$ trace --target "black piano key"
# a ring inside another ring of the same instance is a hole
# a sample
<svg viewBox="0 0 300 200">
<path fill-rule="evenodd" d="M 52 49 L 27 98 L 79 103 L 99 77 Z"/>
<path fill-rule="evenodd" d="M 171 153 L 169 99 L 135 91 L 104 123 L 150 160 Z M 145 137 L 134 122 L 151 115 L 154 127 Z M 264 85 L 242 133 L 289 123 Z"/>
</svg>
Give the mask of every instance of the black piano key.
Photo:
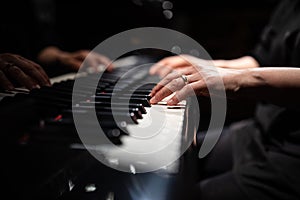
<svg viewBox="0 0 300 200">
<path fill-rule="evenodd" d="M 132 93 L 134 94 L 123 94 L 121 95 L 129 97 L 142 98 L 147 98 L 149 101 L 152 97 L 148 94 L 138 94 Z"/>
<path fill-rule="evenodd" d="M 148 90 L 152 90 L 156 85 L 156 83 L 145 83 L 147 84 L 143 84 L 139 86 L 139 89 Z"/>
<path fill-rule="evenodd" d="M 152 90 L 144 89 L 130 89 L 129 92 L 131 92 L 135 94 L 146 94 L 146 95 L 150 94 Z"/>
<path fill-rule="evenodd" d="M 79 108 L 82 104 L 82 106 L 87 106 L 94 107 L 92 106 L 98 107 L 105 106 L 122 107 L 134 108 L 138 108 L 139 110 L 142 114 L 146 114 L 147 112 L 145 108 L 142 104 L 138 103 L 118 103 L 102 102 L 95 102 L 87 101 L 83 101 L 78 104 Z"/>
<path fill-rule="evenodd" d="M 123 113 L 127 112 L 131 113 L 131 112 L 135 114 L 135 115 L 138 119 L 142 119 L 143 117 L 141 111 L 137 108 L 119 107 L 121 106 L 117 107 L 113 107 L 113 108 L 108 106 L 106 107 L 101 107 L 97 106 L 99 107 L 85 106 L 75 106 L 72 108 L 77 109 L 85 109 L 90 110 L 96 108 L 96 111 L 101 112 L 101 111 L 105 111 L 112 112 L 112 110 L 119 112 L 125 112 Z"/>
<path fill-rule="evenodd" d="M 72 99 L 69 98 L 57 97 L 50 94 L 31 93 L 28 95 L 34 99 L 40 100 L 48 102 L 57 103 L 61 103 L 67 105 L 71 105 L 72 103 Z M 20 95 L 19 93 L 18 95 Z"/>
<path fill-rule="evenodd" d="M 151 107 L 151 105 L 148 99 L 146 98 L 130 98 L 130 102 L 133 103 L 140 103 L 145 107 Z M 121 98 L 119 99 L 127 99 L 125 98 L 119 97 Z"/>
<path fill-rule="evenodd" d="M 117 97 L 113 99 L 116 101 L 118 101 L 113 103 L 119 103 L 119 102 L 122 103 L 126 102 L 135 103 L 140 103 L 145 107 L 151 107 L 151 105 L 148 99 L 146 98 L 138 98 L 132 97 L 134 98 L 128 97 Z M 106 102 L 111 102 L 112 100 L 111 96 L 103 95 L 99 95 L 91 97 L 95 99 L 95 101 Z"/>
<path fill-rule="evenodd" d="M 114 120 L 114 117 L 116 117 L 120 120 L 123 121 L 127 121 L 125 122 L 130 123 L 135 122 L 133 123 L 138 124 L 137 117 L 134 112 L 128 112 L 130 113 L 124 112 L 115 112 L 112 114 L 111 112 L 107 111 L 100 111 L 96 113 L 98 114 L 97 115 L 99 120 L 105 120 L 107 119 Z"/>
<path fill-rule="evenodd" d="M 41 126 L 48 125 L 67 126 L 74 127 L 74 121 L 72 116 L 67 116 L 60 114 L 55 115 L 55 116 L 47 118 L 41 120 L 43 125 Z M 110 120 L 101 120 L 99 123 L 100 124 L 102 128 L 109 129 L 122 128 L 126 128 L 128 124 L 126 121 L 121 121 L 117 122 Z M 89 126 L 93 126 L 95 122 L 88 121 L 87 120 L 87 125 Z M 96 122 L 97 123 L 99 122 Z"/>
<path fill-rule="evenodd" d="M 132 123 L 138 124 L 137 117 L 134 112 L 114 112 L 112 115 L 112 112 L 108 111 L 99 111 L 95 113 L 97 114 L 97 116 L 100 121 L 103 120 L 114 120 L 114 117 L 118 118 L 121 121 L 126 121 L 126 123 Z M 71 110 L 64 110 L 62 111 L 62 115 L 72 115 L 73 113 L 78 114 L 83 114 L 81 115 L 88 114 L 89 111 L 82 109 L 73 109 Z"/>
<path fill-rule="evenodd" d="M 99 92 L 101 93 L 97 92 L 96 95 L 97 96 L 105 95 L 108 96 L 121 96 L 119 97 L 123 96 L 127 97 L 140 98 L 147 98 L 149 101 L 151 98 L 152 97 L 148 94 L 141 94 L 129 93 L 125 91 L 126 92 L 114 92 L 116 93 L 108 92 Z"/>
</svg>

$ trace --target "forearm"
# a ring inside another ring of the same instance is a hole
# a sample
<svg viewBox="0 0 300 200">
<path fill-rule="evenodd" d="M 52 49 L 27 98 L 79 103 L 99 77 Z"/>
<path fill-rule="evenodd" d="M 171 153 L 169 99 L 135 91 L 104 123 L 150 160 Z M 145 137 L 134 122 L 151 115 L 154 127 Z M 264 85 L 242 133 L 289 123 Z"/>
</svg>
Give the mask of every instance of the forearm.
<svg viewBox="0 0 300 200">
<path fill-rule="evenodd" d="M 253 57 L 249 56 L 245 56 L 240 58 L 229 60 L 214 60 L 213 62 L 215 66 L 223 68 L 240 69 L 254 68 L 259 67 L 259 64 Z"/>
<path fill-rule="evenodd" d="M 300 69 L 298 68 L 277 67 L 273 68 L 270 67 L 266 68 L 254 68 L 243 70 L 234 77 L 237 86 L 234 90 L 228 93 L 233 95 L 237 98 L 243 98 L 269 102 L 272 103 L 288 107 L 296 108 L 300 108 Z"/>
</svg>

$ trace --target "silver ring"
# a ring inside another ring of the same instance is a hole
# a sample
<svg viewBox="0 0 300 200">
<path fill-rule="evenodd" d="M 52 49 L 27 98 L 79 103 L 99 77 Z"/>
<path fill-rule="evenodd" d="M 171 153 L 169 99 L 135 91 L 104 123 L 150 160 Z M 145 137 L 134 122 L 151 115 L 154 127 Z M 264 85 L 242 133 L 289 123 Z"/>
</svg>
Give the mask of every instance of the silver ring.
<svg viewBox="0 0 300 200">
<path fill-rule="evenodd" d="M 188 83 L 188 79 L 186 75 L 182 75 L 179 77 L 181 77 L 185 84 L 186 86 Z"/>
</svg>

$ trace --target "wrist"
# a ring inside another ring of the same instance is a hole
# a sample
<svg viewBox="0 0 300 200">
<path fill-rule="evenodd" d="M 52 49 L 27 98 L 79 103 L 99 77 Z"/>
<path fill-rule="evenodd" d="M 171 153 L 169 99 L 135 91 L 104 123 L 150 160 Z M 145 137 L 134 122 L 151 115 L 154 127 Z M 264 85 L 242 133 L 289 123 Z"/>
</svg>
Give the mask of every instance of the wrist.
<svg viewBox="0 0 300 200">
<path fill-rule="evenodd" d="M 263 88 L 267 87 L 267 83 L 265 79 L 260 72 L 260 71 L 254 68 L 247 68 L 249 69 L 237 70 L 239 71 L 234 78 L 236 83 L 236 90 L 233 91 L 237 97 L 246 98 L 252 98 L 255 96 L 259 94 L 260 88 Z"/>
</svg>

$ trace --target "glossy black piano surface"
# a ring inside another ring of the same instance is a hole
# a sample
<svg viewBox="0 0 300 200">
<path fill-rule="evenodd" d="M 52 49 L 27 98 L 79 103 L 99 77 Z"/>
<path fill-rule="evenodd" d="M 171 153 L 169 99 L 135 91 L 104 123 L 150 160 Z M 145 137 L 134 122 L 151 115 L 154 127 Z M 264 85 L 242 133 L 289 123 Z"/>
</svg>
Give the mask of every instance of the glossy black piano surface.
<svg viewBox="0 0 300 200">
<path fill-rule="evenodd" d="M 122 137 L 130 137 L 116 125 L 121 123 L 125 124 L 137 124 L 137 119 L 141 119 L 147 114 L 145 107 L 151 107 L 148 95 L 154 85 L 146 83 L 149 76 L 146 68 L 138 78 L 124 78 L 120 88 L 115 88 L 115 84 L 124 73 L 133 66 L 126 66 L 103 74 L 98 84 L 95 96 L 88 91 L 90 79 L 98 79 L 97 74 L 91 74 L 82 78 L 86 84 L 79 88 L 81 101 L 77 105 L 72 104 L 72 90 L 75 81 L 71 79 L 56 83 L 51 87 L 44 87 L 32 90 L 28 93 L 19 93 L 13 96 L 3 98 L 0 104 L 1 133 L 2 137 L 1 154 L 2 162 L 1 178 L 3 185 L 1 189 L 3 195 L 7 194 L 12 199 L 47 199 L 51 200 L 58 199 L 138 199 L 180 199 L 189 183 L 191 174 L 184 174 L 183 171 L 189 171 L 181 168 L 178 173 L 170 174 L 160 171 L 156 172 L 136 174 L 121 172 L 106 166 L 98 161 L 83 148 L 71 148 L 71 144 L 80 144 L 81 142 L 74 125 L 72 111 L 84 115 L 87 110 L 92 109 L 91 104 L 95 104 L 96 113 L 101 113 L 98 118 L 100 124 L 109 140 L 117 145 L 122 145 Z M 121 121 L 114 121 L 111 114 L 111 104 L 110 100 L 112 95 L 116 95 L 121 100 L 113 106 L 117 109 Z M 149 58 L 143 58 L 142 62 L 149 62 Z M 127 100 L 130 104 L 128 109 L 125 105 Z M 159 80 L 158 77 L 149 77 L 154 80 Z M 94 102 L 90 100 L 95 97 Z"/>
</svg>

